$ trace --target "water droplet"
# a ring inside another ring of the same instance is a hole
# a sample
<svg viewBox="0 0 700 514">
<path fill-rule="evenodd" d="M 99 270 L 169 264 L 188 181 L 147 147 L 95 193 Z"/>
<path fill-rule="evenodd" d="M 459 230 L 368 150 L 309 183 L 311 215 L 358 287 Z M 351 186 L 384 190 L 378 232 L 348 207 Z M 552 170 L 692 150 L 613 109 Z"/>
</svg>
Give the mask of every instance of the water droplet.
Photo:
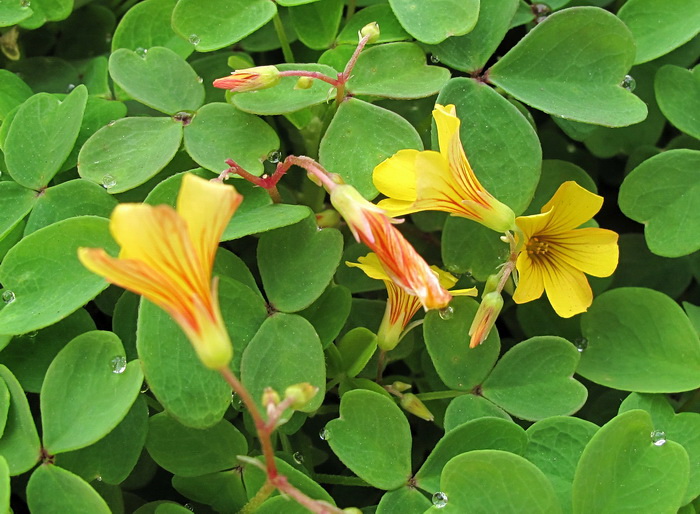
<svg viewBox="0 0 700 514">
<path fill-rule="evenodd" d="M 666 435 L 664 431 L 656 430 L 655 430 L 651 432 L 651 437 L 652 443 L 656 446 L 663 446 L 666 442 Z"/>
<path fill-rule="evenodd" d="M 103 176 L 102 181 L 102 185 L 105 189 L 109 189 L 114 187 L 117 183 L 115 178 L 111 175 L 107 174 Z"/>
<path fill-rule="evenodd" d="M 136 54 L 143 58 L 144 57 L 147 55 L 148 49 L 146 49 L 142 47 L 138 47 L 135 51 Z"/>
<path fill-rule="evenodd" d="M 631 92 L 635 90 L 636 86 L 636 80 L 630 75 L 625 75 L 625 76 L 623 80 L 620 85 L 623 88 Z"/>
<path fill-rule="evenodd" d="M 38 336 L 38 331 L 34 330 L 36 331 L 32 331 L 25 334 L 26 337 L 32 339 L 36 338 L 37 334 Z"/>
<path fill-rule="evenodd" d="M 454 315 L 454 311 L 453 307 L 449 306 L 439 310 L 439 315 L 441 319 L 446 320 L 451 320 Z"/>
<path fill-rule="evenodd" d="M 11 290 L 7 290 L 2 293 L 2 299 L 5 304 L 9 304 L 15 301 L 16 297 L 15 293 Z"/>
<path fill-rule="evenodd" d="M 23 8 L 29 8 L 31 4 L 30 0 L 21 0 L 20 3 L 20 7 Z"/>
<path fill-rule="evenodd" d="M 199 36 L 195 34 L 191 34 L 188 39 L 188 40 L 191 44 L 195 46 L 199 45 L 199 44 L 201 40 Z"/>
<path fill-rule="evenodd" d="M 189 510 L 195 513 L 194 506 L 189 503 L 185 503 L 187 504 L 184 504 L 184 507 Z"/>
<path fill-rule="evenodd" d="M 200 84 L 204 82 L 204 80 L 201 76 L 197 76 L 197 80 Z"/>
<path fill-rule="evenodd" d="M 111 127 L 115 125 L 116 121 L 117 120 L 112 120 L 106 125 L 109 127 Z"/>
<path fill-rule="evenodd" d="M 144 394 L 148 392 L 150 388 L 149 389 L 149 385 L 145 382 L 144 382 L 141 389 L 140 388 L 140 393 Z"/>
<path fill-rule="evenodd" d="M 433 54 L 431 54 L 430 57 L 430 61 L 434 64 L 438 64 L 440 63 L 440 59 L 437 55 Z"/>
<path fill-rule="evenodd" d="M 71 83 L 72 84 L 68 84 L 67 88 L 67 92 L 70 93 L 74 88 L 75 90 L 76 85 Z"/>
<path fill-rule="evenodd" d="M 234 392 L 232 392 L 231 399 L 231 404 L 233 408 L 239 410 L 242 408 L 243 404 L 242 400 L 238 394 Z"/>
<path fill-rule="evenodd" d="M 103 480 L 103 478 L 99 475 L 94 479 L 98 482 L 102 482 Z"/>
<path fill-rule="evenodd" d="M 113 373 L 117 374 L 121 374 L 125 371 L 127 366 L 127 362 L 126 357 L 122 356 L 116 356 L 111 359 L 110 364 L 111 369 Z"/>
<path fill-rule="evenodd" d="M 432 504 L 437 508 L 444 508 L 448 503 L 448 496 L 443 492 L 439 491 L 432 495 Z"/>
<path fill-rule="evenodd" d="M 319 436 L 321 440 L 328 441 L 330 437 L 330 433 L 325 427 L 321 429 L 319 433 Z"/>
<path fill-rule="evenodd" d="M 580 338 L 575 339 L 574 344 L 576 347 L 578 351 L 582 353 L 586 349 L 588 345 L 588 341 L 587 338 L 582 337 Z"/>
<path fill-rule="evenodd" d="M 267 157 L 267 159 L 270 163 L 275 164 L 279 163 L 281 158 L 281 153 L 278 151 L 272 151 Z"/>
<path fill-rule="evenodd" d="M 295 452 L 293 455 L 293 457 L 294 461 L 298 464 L 303 464 L 304 460 L 304 457 L 302 453 L 300 452 Z"/>
</svg>

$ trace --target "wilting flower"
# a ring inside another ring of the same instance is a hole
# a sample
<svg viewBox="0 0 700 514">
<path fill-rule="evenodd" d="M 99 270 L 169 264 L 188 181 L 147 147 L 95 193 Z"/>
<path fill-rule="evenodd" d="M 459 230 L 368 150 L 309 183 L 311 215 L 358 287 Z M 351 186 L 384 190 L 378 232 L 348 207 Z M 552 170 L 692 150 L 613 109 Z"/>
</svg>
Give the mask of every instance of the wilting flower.
<svg viewBox="0 0 700 514">
<path fill-rule="evenodd" d="M 345 262 L 348 266 L 360 268 L 365 274 L 371 278 L 384 281 L 388 294 L 386 309 L 377 336 L 377 344 L 383 350 L 387 351 L 393 349 L 399 343 L 404 330 L 409 322 L 421 307 L 421 300 L 416 296 L 408 293 L 403 289 L 396 285 L 385 271 L 376 254 L 371 253 L 359 258 L 357 263 L 351 262 Z M 430 267 L 443 288 L 449 289 L 455 285 L 457 281 L 456 277 L 434 266 Z M 476 288 L 450 291 L 453 296 L 476 296 Z"/>
<path fill-rule="evenodd" d="M 480 183 L 469 164 L 459 136 L 460 122 L 453 105 L 443 106 L 437 104 L 433 114 L 437 127 L 440 152 L 430 151 L 402 150 L 376 167 L 373 176 L 374 185 L 388 198 L 377 204 L 393 217 L 415 212 L 429 210 L 445 211 L 454 215 L 469 218 L 499 232 L 505 232 L 514 228 L 514 213 L 509 207 L 495 199 Z"/>
<path fill-rule="evenodd" d="M 213 82 L 213 86 L 218 88 L 230 90 L 236 92 L 240 92 L 260 90 L 272 87 L 279 83 L 280 79 L 280 71 L 274 66 L 260 66 L 233 71 L 229 76 L 217 79 Z"/>
<path fill-rule="evenodd" d="M 356 240 L 362 242 L 374 251 L 384 271 L 393 283 L 407 293 L 417 297 L 426 310 L 443 308 L 448 305 L 452 297 L 440 283 L 438 277 L 412 246 L 394 226 L 392 221 L 381 208 L 364 199 L 352 186 L 344 184 L 335 184 L 330 191 L 331 202 L 346 221 Z"/>
<path fill-rule="evenodd" d="M 144 204 L 120 204 L 114 209 L 110 223 L 111 233 L 122 248 L 118 258 L 111 257 L 101 248 L 80 248 L 77 255 L 84 266 L 112 283 L 141 295 L 168 312 L 181 327 L 192 343 L 201 361 L 209 368 L 218 369 L 227 366 L 231 359 L 233 350 L 219 309 L 216 280 L 212 281 L 212 267 L 220 237 L 242 199 L 232 186 L 209 181 L 187 173 L 183 178 L 177 202 L 177 210 L 166 205 L 152 206 Z"/>
<path fill-rule="evenodd" d="M 539 298 L 544 290 L 557 315 L 567 318 L 585 311 L 592 304 L 592 291 L 584 273 L 598 277 L 605 277 L 613 274 L 618 262 L 618 234 L 610 230 L 595 228 L 577 228 L 596 214 L 602 206 L 603 198 L 586 190 L 572 181 L 562 184 L 549 202 L 542 207 L 541 214 L 518 217 L 516 222 L 523 235 L 523 249 L 519 255 L 516 264 L 519 275 L 519 282 L 513 298 L 516 303 L 525 303 Z"/>
</svg>

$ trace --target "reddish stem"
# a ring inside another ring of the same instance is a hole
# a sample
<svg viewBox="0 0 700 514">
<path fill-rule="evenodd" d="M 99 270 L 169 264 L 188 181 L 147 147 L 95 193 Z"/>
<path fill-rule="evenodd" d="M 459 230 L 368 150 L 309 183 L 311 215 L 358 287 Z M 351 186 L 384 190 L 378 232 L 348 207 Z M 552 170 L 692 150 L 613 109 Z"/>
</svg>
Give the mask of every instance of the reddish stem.
<svg viewBox="0 0 700 514">
<path fill-rule="evenodd" d="M 303 77 L 307 77 L 324 81 L 333 86 L 336 87 L 338 86 L 338 79 L 334 79 L 320 72 L 315 72 L 300 70 L 289 70 L 285 71 L 281 71 L 279 74 L 280 77 L 294 76 Z"/>
</svg>

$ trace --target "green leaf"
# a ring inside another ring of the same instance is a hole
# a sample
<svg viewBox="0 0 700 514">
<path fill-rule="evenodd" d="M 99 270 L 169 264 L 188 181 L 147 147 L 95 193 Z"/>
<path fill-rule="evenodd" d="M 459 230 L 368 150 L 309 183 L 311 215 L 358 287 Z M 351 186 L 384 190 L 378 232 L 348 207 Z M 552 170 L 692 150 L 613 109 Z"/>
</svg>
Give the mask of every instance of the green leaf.
<svg viewBox="0 0 700 514">
<path fill-rule="evenodd" d="M 493 449 L 518 454 L 524 453 L 527 442 L 527 437 L 524 430 L 519 426 L 511 421 L 495 418 L 481 418 L 463 424 L 450 431 L 440 439 L 424 463 L 414 477 L 417 486 L 432 493 L 440 491 L 440 476 L 443 469 L 450 460 L 458 455 L 476 450 Z"/>
<path fill-rule="evenodd" d="M 688 482 L 688 457 L 682 446 L 672 441 L 659 445 L 654 444 L 651 434 L 655 428 L 648 413 L 638 410 L 632 410 L 616 417 L 601 428 L 593 437 L 582 453 L 573 481 L 573 514 L 596 512 L 675 512 L 679 507 Z"/>
<path fill-rule="evenodd" d="M 10 404 L 10 392 L 4 380 L 0 377 L 0 436 L 1 438 L 7 423 Z M 6 464 L 6 460 L 2 462 Z"/>
<path fill-rule="evenodd" d="M 19 108 L 8 131 L 3 147 L 8 172 L 17 183 L 25 187 L 38 190 L 47 185 L 60 168 L 72 150 L 78 136 L 87 100 L 87 89 L 80 84 L 61 102 L 52 94 L 40 93 L 25 101 Z M 41 141 L 40 146 L 35 143 Z"/>
<path fill-rule="evenodd" d="M 3 2 L 0 6 L 0 27 L 10 27 L 32 16 L 33 12 L 30 8 L 30 4 L 17 1 L 15 2 Z M 0 507 L 3 505 L 0 502 Z"/>
<path fill-rule="evenodd" d="M 471 220 L 450 215 L 446 220 L 443 232 L 441 249 L 443 262 L 451 273 L 465 273 L 477 280 L 483 282 L 491 275 L 497 272 L 500 265 L 504 263 L 508 255 L 508 248 L 500 239 L 500 235 L 492 230 Z"/>
<path fill-rule="evenodd" d="M 541 336 L 531 338 L 511 348 L 499 361 L 483 385 L 482 392 L 483 396 L 508 412 L 522 419 L 537 420 L 551 416 L 572 414 L 582 407 L 587 397 L 587 389 L 572 376 L 579 362 L 580 356 L 575 346 L 562 338 L 551 336 Z"/>
<path fill-rule="evenodd" d="M 538 183 L 542 159 L 542 153 L 539 140 L 533 127 L 515 106 L 484 84 L 468 78 L 457 78 L 450 81 L 441 92 L 437 102 L 443 105 L 455 104 L 456 112 L 461 121 L 460 132 L 461 140 L 470 163 L 480 181 L 489 192 L 512 208 L 519 215 L 530 202 Z M 433 130 L 434 140 L 437 144 L 436 130 Z"/>
<path fill-rule="evenodd" d="M 268 0 L 209 0 L 204 9 L 200 0 L 180 0 L 173 11 L 172 24 L 174 30 L 184 38 L 194 44 L 197 51 L 206 52 L 223 48 L 239 41 L 267 23 L 277 12 L 276 5 Z"/>
<path fill-rule="evenodd" d="M 527 460 L 515 454 L 497 450 L 475 450 L 458 456 L 449 461 L 443 470 L 440 483 L 440 491 L 446 495 L 447 503 L 442 507 L 435 505 L 425 512 L 429 514 L 443 513 L 447 514 L 480 513 L 519 513 L 526 512 L 531 513 L 552 514 L 561 512 L 553 488 L 543 473 Z"/>
<path fill-rule="evenodd" d="M 66 318 L 41 330 L 14 337 L 10 343 L 0 354 L 0 362 L 12 370 L 26 392 L 39 393 L 48 367 L 60 350 L 76 337 L 83 333 L 97 329 L 94 322 L 85 309 L 79 309 Z"/>
<path fill-rule="evenodd" d="M 227 168 L 226 159 L 232 159 L 247 171 L 256 175 L 262 174 L 264 167 L 262 163 L 272 151 L 279 148 L 280 142 L 276 133 L 269 125 L 256 116 L 243 112 L 228 104 L 222 103 L 210 103 L 200 109 L 184 129 L 184 142 L 187 153 L 201 166 L 218 174 Z"/>
<path fill-rule="evenodd" d="M 351 293 L 346 287 L 337 285 L 331 283 L 321 296 L 308 307 L 297 313 L 306 319 L 312 324 L 320 339 L 324 348 L 331 344 L 341 331 L 350 313 L 352 300 Z"/>
<path fill-rule="evenodd" d="M 476 419 L 488 417 L 502 418 L 511 421 L 511 417 L 504 411 L 488 400 L 480 396 L 473 394 L 464 394 L 453 399 L 448 406 L 445 412 L 444 419 L 444 429 L 448 432 L 463 424 Z"/>
<path fill-rule="evenodd" d="M 324 0 L 289 8 L 293 28 L 299 37 L 300 41 L 310 48 L 318 50 L 324 50 L 332 44 L 338 31 L 344 7 L 344 0 Z"/>
<path fill-rule="evenodd" d="M 372 22 L 376 22 L 380 27 L 380 34 L 378 39 L 374 43 L 378 44 L 382 43 L 407 40 L 412 38 L 400 25 L 389 5 L 383 4 L 377 4 L 365 8 L 356 12 L 343 28 L 339 34 L 336 42 L 339 44 L 357 44 L 358 40 L 358 33 L 363 27 Z"/>
<path fill-rule="evenodd" d="M 10 181 L 0 182 L 0 240 L 7 236 L 8 233 L 19 224 L 24 217 L 30 212 L 38 200 L 36 192 L 31 189 L 28 189 Z"/>
<path fill-rule="evenodd" d="M 264 115 L 287 114 L 315 105 L 323 103 L 332 98 L 331 93 L 332 86 L 322 80 L 314 80 L 310 89 L 294 89 L 299 77 L 283 77 L 276 86 L 266 89 L 257 91 L 236 93 L 227 93 L 227 97 L 234 106 L 243 111 L 255 114 Z M 333 79 L 337 76 L 336 70 L 323 64 L 281 64 L 276 66 L 280 71 L 301 70 L 321 73 Z"/>
<path fill-rule="evenodd" d="M 120 48 L 125 48 L 136 51 L 140 49 L 145 50 L 157 46 L 168 48 L 184 58 L 188 57 L 194 49 L 193 45 L 174 32 L 171 25 L 172 12 L 178 0 L 146 0 L 133 5 L 122 18 L 117 27 L 112 40 L 112 52 Z"/>
<path fill-rule="evenodd" d="M 60 454 L 57 458 L 58 465 L 80 476 L 87 481 L 97 480 L 107 484 L 117 485 L 123 482 L 134 468 L 143 449 L 148 429 L 148 407 L 143 396 L 137 398 L 124 419 L 106 436 L 95 443 L 79 450 Z"/>
<path fill-rule="evenodd" d="M 550 481 L 559 499 L 563 512 L 572 512 L 571 500 L 573 480 L 577 465 L 584 448 L 600 427 L 579 418 L 554 416 L 537 422 L 529 427 L 526 433 L 528 438 L 527 448 L 524 456 L 541 470 Z"/>
<path fill-rule="evenodd" d="M 314 217 L 309 217 L 296 224 L 263 234 L 258 245 L 257 259 L 263 284 L 269 300 L 275 309 L 286 312 L 296 312 L 309 306 L 321 295 L 328 285 L 339 264 L 343 246 L 342 234 L 333 228 L 318 230 Z M 300 289 L 298 279 L 304 275 L 304 287 Z"/>
<path fill-rule="evenodd" d="M 453 299 L 450 305 L 452 309 L 451 318 L 443 319 L 438 311 L 432 310 L 427 313 L 423 327 L 423 332 L 428 352 L 442 381 L 450 388 L 463 391 L 469 391 L 483 382 L 493 367 L 500 351 L 500 340 L 495 328 L 483 343 L 476 348 L 470 349 L 468 332 L 478 307 L 477 302 L 472 299 L 458 297 Z"/>
<path fill-rule="evenodd" d="M 138 319 L 137 346 L 144 372 L 151 390 L 170 415 L 184 425 L 196 428 L 207 428 L 219 422 L 231 401 L 231 390 L 218 373 L 203 367 L 190 343 L 182 331 L 166 313 L 151 303 L 144 300 L 141 304 Z M 234 349 L 233 371 L 237 372 L 243 351 L 267 316 L 267 309 L 261 297 L 247 286 L 225 277 L 220 277 L 219 288 L 220 306 Z"/>
<path fill-rule="evenodd" d="M 387 492 L 383 495 L 377 507 L 376 514 L 403 514 L 411 512 L 423 512 L 431 506 L 430 501 L 416 488 L 407 486 Z"/>
<path fill-rule="evenodd" d="M 583 352 L 577 373 L 594 382 L 617 389 L 641 392 L 674 392 L 690 390 L 700 387 L 700 341 L 687 317 L 678 304 L 662 293 L 642 288 L 620 288 L 605 292 L 595 299 L 589 311 L 582 316 L 582 330 L 588 346 Z"/>
<path fill-rule="evenodd" d="M 20 384 L 9 369 L 0 364 L 0 377 L 4 382 L 10 394 L 10 403 L 5 426 L 0 441 L 0 454 L 6 461 L 11 476 L 19 475 L 29 470 L 36 464 L 40 457 L 41 445 L 27 397 Z"/>
<path fill-rule="evenodd" d="M 656 0 L 629 0 L 618 10 L 618 17 L 628 26 L 634 37 L 637 50 L 634 64 L 650 61 L 671 51 L 689 41 L 697 34 L 700 26 L 700 10 L 695 0 L 676 0 L 669 3 Z"/>
<path fill-rule="evenodd" d="M 680 149 L 668 151 L 648 159 L 637 167 L 627 176 L 620 189 L 619 200 L 620 208 L 625 215 L 645 225 L 645 237 L 650 250 L 654 253 L 666 257 L 677 257 L 689 254 L 700 249 L 700 233 L 694 229 L 700 221 L 700 215 L 695 207 L 700 197 L 700 175 L 698 171 L 700 163 L 700 151 Z"/>
<path fill-rule="evenodd" d="M 376 334 L 363 327 L 356 327 L 345 334 L 337 344 L 338 352 L 344 367 L 342 371 L 349 377 L 355 377 L 367 364 L 375 352 L 377 348 Z"/>
<path fill-rule="evenodd" d="M 143 380 L 143 376 L 138 360 L 127 364 L 123 347 L 118 337 L 111 332 L 93 331 L 78 336 L 61 350 L 48 368 L 41 392 L 41 409 L 44 446 L 51 455 L 82 448 L 96 442 L 114 429 L 125 417 L 139 393 Z"/>
<path fill-rule="evenodd" d="M 478 20 L 480 0 L 442 0 L 438 3 L 419 0 L 389 0 L 389 3 L 397 18 L 406 31 L 423 43 L 436 44 L 453 35 L 462 35 L 471 32 Z"/>
<path fill-rule="evenodd" d="M 425 54 L 419 46 L 413 43 L 402 42 L 375 46 L 363 51 L 358 59 L 351 78 L 347 83 L 348 91 L 355 95 L 368 95 L 392 98 L 406 99 L 421 98 L 437 93 L 449 79 L 450 74 L 447 69 L 435 66 L 428 66 L 425 61 Z"/>
<path fill-rule="evenodd" d="M 80 176 L 103 186 L 112 194 L 127 191 L 142 184 L 154 176 L 172 160 L 179 148 L 182 137 L 182 125 L 168 118 L 131 117 L 118 120 L 103 127 L 90 137 L 82 148 L 79 155 L 78 170 Z"/>
<path fill-rule="evenodd" d="M 295 6 L 320 1 L 318 0 L 280 0 L 276 3 L 279 3 L 279 5 L 286 6 Z"/>
<path fill-rule="evenodd" d="M 642 121 L 648 112 L 644 103 L 620 85 L 625 75 L 634 62 L 635 47 L 633 36 L 624 24 L 611 13 L 595 7 L 576 7 L 556 12 L 539 24 L 488 71 L 489 80 L 523 102 L 547 113 L 578 121 L 614 127 L 630 125 Z"/>
<path fill-rule="evenodd" d="M 241 379 L 255 401 L 261 405 L 263 391 L 267 387 L 271 387 L 284 397 L 285 388 L 305 381 L 320 389 L 314 397 L 298 411 L 307 412 L 314 412 L 323 402 L 325 383 L 325 364 L 322 346 L 311 324 L 300 316 L 281 313 L 276 313 L 265 320 L 244 351 L 241 363 Z"/>
<path fill-rule="evenodd" d="M 156 110 L 172 115 L 182 111 L 196 111 L 204 103 L 204 88 L 194 70 L 183 58 L 173 51 L 164 47 L 152 47 L 142 56 L 133 51 L 123 48 L 117 50 L 109 56 L 109 72 L 114 81 L 136 100 Z"/>
<path fill-rule="evenodd" d="M 399 407 L 391 400 L 381 394 L 365 390 L 352 390 L 342 396 L 340 406 L 340 417 L 329 422 L 325 428 L 327 435 L 326 439 L 334 453 L 350 470 L 376 488 L 388 490 L 395 489 L 406 483 L 411 473 L 411 434 L 408 422 Z"/>
<path fill-rule="evenodd" d="M 0 72 L 0 86 L 4 94 L 0 98 L 0 121 L 4 120 L 9 113 L 33 95 L 31 88 L 17 75 L 7 70 L 2 69 Z M 3 7 L 0 7 L 0 22 L 2 18 L 2 10 L 6 4 L 3 4 Z M 5 26 L 1 22 L 0 26 Z"/>
<path fill-rule="evenodd" d="M 182 495 L 195 501 L 209 505 L 219 512 L 237 512 L 247 503 L 248 499 L 244 488 L 240 470 L 235 469 L 230 471 L 226 471 L 193 477 L 183 477 L 175 475 L 172 479 L 172 485 Z"/>
<path fill-rule="evenodd" d="M 658 70 L 654 84 L 657 101 L 662 112 L 671 123 L 682 131 L 700 140 L 700 90 L 700 67 L 695 67 L 693 71 L 671 65 L 667 65 Z"/>
<path fill-rule="evenodd" d="M 86 180 L 76 179 L 47 188 L 36 199 L 36 203 L 28 219 L 25 234 L 27 235 L 47 226 L 62 220 L 83 215 L 93 215 L 108 218 L 118 202 L 111 195 L 106 192 L 105 188 Z"/>
<path fill-rule="evenodd" d="M 0 455 L 0 509 L 5 512 L 10 512 L 11 485 L 10 480 L 9 467 L 5 458 Z"/>
<path fill-rule="evenodd" d="M 582 187 L 593 193 L 598 193 L 596 184 L 590 176 L 580 167 L 570 162 L 552 159 L 542 161 L 542 167 L 541 176 L 531 203 L 524 213 L 525 215 L 538 214 L 541 212 L 541 208 L 552 198 L 561 184 L 567 181 L 574 181 Z"/>
<path fill-rule="evenodd" d="M 43 514 L 53 514 L 59 512 L 88 512 L 96 514 L 110 514 L 111 512 L 104 499 L 86 482 L 72 473 L 50 464 L 45 464 L 37 468 L 32 474 L 27 485 L 27 503 L 32 513 Z"/>
<path fill-rule="evenodd" d="M 280 473 L 288 478 L 290 483 L 302 492 L 311 498 L 323 500 L 335 506 L 335 502 L 325 489 L 313 480 L 306 474 L 283 460 L 279 458 L 275 458 L 275 462 Z M 243 477 L 249 498 L 253 498 L 256 493 L 265 483 L 267 479 L 266 473 L 261 469 L 256 466 L 247 464 L 243 469 Z M 265 510 L 270 514 L 279 513 L 283 513 L 287 514 L 289 508 L 296 503 L 289 498 L 287 498 L 281 503 L 285 506 L 277 510 Z M 262 456 L 256 459 L 262 463 L 265 460 Z"/>
<path fill-rule="evenodd" d="M 116 253 L 117 247 L 109 234 L 108 219 L 89 216 L 68 219 L 51 225 L 31 234 L 23 239 L 9 251 L 0 265 L 0 283 L 14 294 L 14 300 L 0 310 L 0 334 L 20 334 L 39 329 L 57 322 L 76 310 L 108 286 L 105 280 L 89 271 L 77 259 L 77 249 L 82 246 L 106 248 L 109 253 Z"/>
<path fill-rule="evenodd" d="M 474 28 L 465 35 L 449 37 L 436 46 L 428 47 L 432 54 L 442 62 L 455 69 L 472 73 L 479 72 L 485 65 L 491 56 L 496 50 L 510 28 L 510 24 L 519 4 L 519 0 L 507 0 L 503 2 L 481 2 L 478 11 L 478 19 Z"/>
<path fill-rule="evenodd" d="M 164 413 L 160 413 L 150 418 L 146 448 L 153 459 L 167 471 L 185 477 L 191 477 L 232 468 L 238 465 L 237 455 L 245 455 L 248 450 L 247 441 L 243 434 L 226 419 L 207 429 L 199 429 L 186 427 Z"/>
<path fill-rule="evenodd" d="M 357 99 L 351 98 L 340 105 L 321 142 L 319 150 L 320 163 L 327 169 L 342 176 L 345 181 L 355 187 L 366 199 L 373 200 L 379 193 L 373 183 L 372 174 L 375 167 L 398 151 L 404 149 L 423 150 L 423 145 L 419 135 L 410 123 L 396 113 Z"/>
</svg>

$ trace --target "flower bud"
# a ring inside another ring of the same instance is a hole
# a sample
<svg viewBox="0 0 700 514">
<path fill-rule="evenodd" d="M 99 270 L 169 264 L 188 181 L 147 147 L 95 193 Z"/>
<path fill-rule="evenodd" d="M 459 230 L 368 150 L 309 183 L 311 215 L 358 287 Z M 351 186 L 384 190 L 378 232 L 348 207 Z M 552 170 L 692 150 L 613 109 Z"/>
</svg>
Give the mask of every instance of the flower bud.
<svg viewBox="0 0 700 514">
<path fill-rule="evenodd" d="M 482 294 L 482 298 L 488 294 L 497 290 L 497 287 L 500 280 L 501 279 L 500 274 L 493 274 L 488 277 L 483 289 Z"/>
<path fill-rule="evenodd" d="M 303 90 L 311 88 L 313 84 L 313 79 L 310 77 L 300 77 L 297 81 L 294 88 L 296 90 Z"/>
<path fill-rule="evenodd" d="M 331 228 L 338 227 L 340 223 L 341 218 L 339 213 L 332 209 L 328 209 L 315 214 L 316 221 L 318 228 Z"/>
<path fill-rule="evenodd" d="M 404 392 L 408 390 L 412 387 L 411 385 L 403 382 L 398 381 L 394 381 L 396 382 L 393 382 L 392 387 L 396 390 L 400 392 Z"/>
<path fill-rule="evenodd" d="M 469 332 L 471 337 L 470 344 L 470 348 L 474 348 L 480 344 L 486 339 L 494 325 L 497 318 L 503 306 L 504 301 L 500 293 L 493 291 L 482 296 L 482 301 L 472 323 Z"/>
<path fill-rule="evenodd" d="M 254 91 L 269 88 L 275 86 L 280 80 L 280 71 L 274 66 L 258 66 L 234 71 L 230 76 L 217 79 L 213 82 L 214 87 L 230 90 L 236 92 Z"/>
<path fill-rule="evenodd" d="M 285 399 L 291 399 L 293 403 L 289 406 L 294 410 L 298 410 L 305 406 L 318 392 L 319 388 L 311 385 L 310 383 L 305 382 L 289 386 L 285 391 Z"/>
<path fill-rule="evenodd" d="M 379 39 L 380 33 L 379 26 L 377 22 L 371 22 L 363 27 L 359 32 L 359 38 L 361 39 L 368 36 L 367 44 L 371 44 L 375 42 Z"/>
<path fill-rule="evenodd" d="M 262 399 L 262 404 L 266 407 L 270 406 L 275 406 L 280 403 L 280 398 L 278 393 L 274 389 L 270 387 L 266 387 L 263 392 Z"/>
<path fill-rule="evenodd" d="M 434 417 L 433 415 L 416 395 L 411 393 L 407 393 L 402 396 L 400 400 L 401 406 L 408 412 L 427 421 L 433 421 Z"/>
</svg>

